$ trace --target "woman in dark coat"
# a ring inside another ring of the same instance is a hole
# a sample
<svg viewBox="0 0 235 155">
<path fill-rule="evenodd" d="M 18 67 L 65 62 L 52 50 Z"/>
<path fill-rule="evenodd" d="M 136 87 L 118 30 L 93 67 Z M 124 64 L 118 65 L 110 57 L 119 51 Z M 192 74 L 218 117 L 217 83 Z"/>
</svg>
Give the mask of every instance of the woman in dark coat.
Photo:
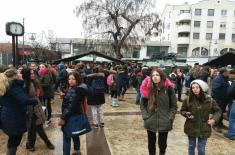
<svg viewBox="0 0 235 155">
<path fill-rule="evenodd" d="M 37 100 L 28 96 L 23 87 L 24 83 L 21 74 L 18 73 L 16 69 L 7 69 L 4 74 L 1 74 L 1 76 L 6 76 L 10 84 L 9 87 L 4 95 L 1 100 L 2 104 L 1 120 L 2 122 L 2 129 L 9 137 L 7 147 L 7 155 L 15 155 L 18 147 L 21 141 L 23 133 L 26 132 L 26 106 L 29 105 L 33 105 L 37 104 Z"/>
<path fill-rule="evenodd" d="M 38 100 L 38 104 L 33 106 L 32 105 L 28 105 L 27 108 L 27 119 L 28 135 L 26 147 L 29 151 L 34 151 L 35 149 L 34 145 L 35 145 L 37 134 L 37 132 L 49 149 L 53 149 L 55 148 L 48 138 L 43 127 L 43 123 L 46 121 L 46 117 L 44 111 L 43 113 L 41 102 L 40 102 L 38 97 L 41 89 L 40 86 L 39 80 L 37 79 L 35 74 L 34 71 L 27 68 L 26 68 L 21 71 L 25 84 L 25 88 L 27 93 L 30 97 L 33 97 Z"/>
</svg>

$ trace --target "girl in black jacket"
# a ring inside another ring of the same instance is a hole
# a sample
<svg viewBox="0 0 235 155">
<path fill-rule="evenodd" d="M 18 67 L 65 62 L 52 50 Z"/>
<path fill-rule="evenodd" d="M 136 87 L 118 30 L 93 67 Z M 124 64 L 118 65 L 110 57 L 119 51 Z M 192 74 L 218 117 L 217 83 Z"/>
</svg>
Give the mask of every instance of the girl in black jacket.
<svg viewBox="0 0 235 155">
<path fill-rule="evenodd" d="M 74 151 L 73 155 L 81 155 L 80 148 L 80 141 L 79 137 L 70 137 L 67 135 L 66 134 L 64 130 L 64 126 L 71 116 L 78 115 L 84 112 L 83 105 L 84 101 L 86 96 L 91 94 L 87 87 L 83 82 L 83 80 L 81 76 L 78 72 L 70 72 L 68 78 L 68 88 L 66 92 L 64 93 L 61 92 L 61 96 L 63 96 L 62 110 L 62 114 L 60 119 L 58 123 L 58 125 L 62 126 L 63 136 L 63 154 L 66 155 L 70 155 L 71 142 L 71 138 L 73 139 L 74 145 Z"/>
</svg>

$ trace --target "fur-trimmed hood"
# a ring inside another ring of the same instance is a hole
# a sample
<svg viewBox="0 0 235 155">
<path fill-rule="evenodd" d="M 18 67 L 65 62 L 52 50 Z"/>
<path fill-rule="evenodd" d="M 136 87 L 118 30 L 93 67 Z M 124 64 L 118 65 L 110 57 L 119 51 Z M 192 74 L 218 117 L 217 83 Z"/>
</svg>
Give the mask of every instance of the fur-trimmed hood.
<svg viewBox="0 0 235 155">
<path fill-rule="evenodd" d="M 151 77 L 147 76 L 143 81 L 140 87 L 140 91 L 142 96 L 146 98 L 148 98 L 150 90 L 152 79 L 151 81 Z M 164 86 L 166 87 L 170 87 L 175 88 L 175 84 L 173 83 L 168 79 L 167 78 L 164 82 Z"/>
</svg>

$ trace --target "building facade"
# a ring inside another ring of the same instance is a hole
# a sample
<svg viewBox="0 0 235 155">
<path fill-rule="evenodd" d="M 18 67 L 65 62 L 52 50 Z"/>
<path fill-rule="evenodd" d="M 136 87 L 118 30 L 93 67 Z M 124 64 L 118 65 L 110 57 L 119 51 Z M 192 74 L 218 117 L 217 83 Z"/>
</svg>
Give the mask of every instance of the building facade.
<svg viewBox="0 0 235 155">
<path fill-rule="evenodd" d="M 204 0 L 197 3 L 189 5 L 188 3 L 181 5 L 166 5 L 161 17 L 163 25 L 162 26 L 161 36 L 160 36 L 163 41 L 170 41 L 170 47 L 169 51 L 177 54 L 177 56 L 186 58 L 188 63 L 191 64 L 198 62 L 201 64 L 206 62 L 214 57 L 220 56 L 222 54 L 229 51 L 235 51 L 235 1 L 223 0 Z"/>
<path fill-rule="evenodd" d="M 50 43 L 51 47 L 51 50 L 53 50 L 61 52 L 62 59 L 63 58 L 64 58 L 84 53 L 84 52 L 95 51 L 100 52 L 109 56 L 114 56 L 115 58 L 115 54 L 113 49 L 111 45 L 112 42 L 108 40 L 99 40 L 72 38 L 53 38 L 55 39 L 51 39 Z M 129 44 L 122 48 L 122 54 L 124 58 L 132 58 L 136 60 L 142 60 L 144 59 L 153 57 L 155 55 L 167 54 L 169 51 L 170 42 L 168 41 L 160 42 L 162 41 L 145 41 L 145 42 L 137 44 Z"/>
</svg>

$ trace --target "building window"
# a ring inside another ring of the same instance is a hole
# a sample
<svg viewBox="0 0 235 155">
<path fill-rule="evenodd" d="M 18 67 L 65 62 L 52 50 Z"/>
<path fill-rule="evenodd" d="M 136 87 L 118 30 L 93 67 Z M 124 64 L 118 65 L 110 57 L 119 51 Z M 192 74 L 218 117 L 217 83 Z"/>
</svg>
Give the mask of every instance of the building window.
<svg viewBox="0 0 235 155">
<path fill-rule="evenodd" d="M 206 40 L 211 40 L 212 38 L 212 33 L 206 33 Z"/>
<path fill-rule="evenodd" d="M 226 22 L 221 22 L 220 24 L 220 28 L 226 28 Z"/>
<path fill-rule="evenodd" d="M 207 21 L 207 28 L 213 28 L 213 21 Z"/>
<path fill-rule="evenodd" d="M 199 39 L 199 35 L 201 34 L 197 33 L 193 33 L 193 39 Z"/>
<path fill-rule="evenodd" d="M 199 56 L 200 54 L 200 48 L 198 47 L 192 50 L 192 56 Z"/>
<path fill-rule="evenodd" d="M 235 42 L 235 34 L 232 34 L 232 42 Z"/>
<path fill-rule="evenodd" d="M 180 14 L 185 13 L 190 13 L 190 10 L 180 10 Z"/>
<path fill-rule="evenodd" d="M 208 56 L 208 52 L 209 53 L 207 49 L 203 47 L 201 49 L 201 56 Z"/>
<path fill-rule="evenodd" d="M 208 9 L 208 16 L 214 16 L 214 9 Z"/>
<path fill-rule="evenodd" d="M 201 14 L 201 9 L 195 9 L 195 16 L 200 16 Z"/>
<path fill-rule="evenodd" d="M 140 54 L 140 48 L 134 48 L 133 51 L 133 56 L 132 54 L 133 58 L 139 58 Z"/>
<path fill-rule="evenodd" d="M 200 27 L 200 21 L 194 21 L 194 27 Z"/>
<path fill-rule="evenodd" d="M 224 40 L 225 38 L 225 33 L 219 33 L 219 38 L 220 40 Z"/>
<path fill-rule="evenodd" d="M 223 10 L 225 9 L 221 10 L 221 16 L 227 16 L 227 10 Z"/>
</svg>

